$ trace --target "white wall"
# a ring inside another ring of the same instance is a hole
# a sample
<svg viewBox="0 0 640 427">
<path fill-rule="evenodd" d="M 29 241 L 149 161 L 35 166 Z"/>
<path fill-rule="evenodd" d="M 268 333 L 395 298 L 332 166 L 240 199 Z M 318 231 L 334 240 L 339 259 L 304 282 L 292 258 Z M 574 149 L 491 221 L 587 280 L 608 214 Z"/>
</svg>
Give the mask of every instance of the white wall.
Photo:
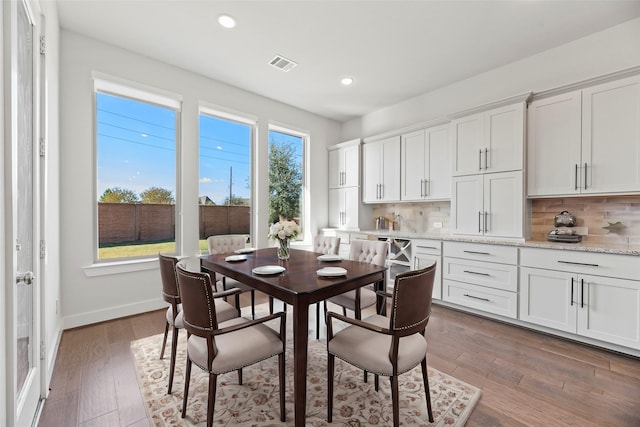
<svg viewBox="0 0 640 427">
<path fill-rule="evenodd" d="M 258 117 L 257 161 L 253 185 L 258 193 L 254 201 L 254 231 L 258 247 L 267 245 L 267 134 L 269 121 L 309 131 L 311 136 L 309 181 L 312 207 L 307 232 L 309 236 L 327 224 L 327 146 L 339 142 L 340 127 L 338 123 L 169 65 L 63 30 L 61 34 L 60 82 L 60 207 L 62 312 L 66 328 L 165 306 L 160 297 L 160 276 L 157 269 L 87 277 L 84 269 L 93 263 L 95 228 L 94 224 L 96 196 L 94 192 L 95 170 L 93 124 L 93 87 L 91 77 L 94 71 L 177 93 L 183 96 L 182 131 L 182 195 L 184 202 L 181 229 L 184 238 L 183 255 L 191 256 L 197 252 L 198 228 L 198 104 L 203 101 Z"/>
<path fill-rule="evenodd" d="M 342 130 L 342 139 L 346 140 L 358 137 L 366 137 L 439 118 L 447 115 L 530 91 L 540 92 L 635 66 L 640 65 L 640 17 L 606 30 L 476 76 L 382 109 L 345 123 Z"/>
</svg>

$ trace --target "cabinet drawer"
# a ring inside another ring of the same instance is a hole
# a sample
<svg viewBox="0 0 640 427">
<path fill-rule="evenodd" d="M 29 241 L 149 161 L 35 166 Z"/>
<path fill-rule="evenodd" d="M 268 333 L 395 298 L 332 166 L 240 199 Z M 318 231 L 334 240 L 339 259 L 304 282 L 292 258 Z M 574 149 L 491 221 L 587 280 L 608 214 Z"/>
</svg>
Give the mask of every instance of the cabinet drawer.
<svg viewBox="0 0 640 427">
<path fill-rule="evenodd" d="M 517 293 L 484 287 L 471 284 L 458 282 L 450 280 L 443 280 L 443 300 L 453 303 L 484 311 L 511 318 L 517 318 Z"/>
<path fill-rule="evenodd" d="M 442 251 L 442 242 L 438 240 L 420 239 L 412 239 L 412 243 L 413 253 L 415 254 L 419 253 L 423 254 L 440 255 Z"/>
<path fill-rule="evenodd" d="M 460 242 L 444 242 L 444 243 L 444 255 L 448 257 L 454 257 L 480 261 L 487 262 L 493 262 L 516 265 L 518 262 L 518 247 Z"/>
<path fill-rule="evenodd" d="M 602 276 L 622 278 L 634 280 L 640 280 L 640 257 L 636 256 L 608 254 L 561 250 L 529 248 L 521 248 L 521 265 L 530 267 L 572 272 L 582 274 L 588 274 Z"/>
<path fill-rule="evenodd" d="M 462 259 L 445 257 L 443 261 L 443 277 L 447 279 L 459 281 L 513 292 L 517 292 L 518 286 L 518 270 L 516 265 L 507 265 L 495 263 L 491 263 Z"/>
</svg>

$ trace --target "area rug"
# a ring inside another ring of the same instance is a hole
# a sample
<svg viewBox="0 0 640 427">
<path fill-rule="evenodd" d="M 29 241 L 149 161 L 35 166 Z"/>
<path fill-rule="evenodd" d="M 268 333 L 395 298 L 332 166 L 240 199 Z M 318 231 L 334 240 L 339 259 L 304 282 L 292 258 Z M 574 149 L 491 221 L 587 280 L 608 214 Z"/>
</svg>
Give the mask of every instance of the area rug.
<svg viewBox="0 0 640 427">
<path fill-rule="evenodd" d="M 309 345 L 307 387 L 307 426 L 392 426 L 392 409 L 389 379 L 381 376 L 379 392 L 374 391 L 373 376 L 369 374 L 369 382 L 364 383 L 362 371 L 338 359 L 335 367 L 333 423 L 327 423 L 327 366 L 326 341 L 310 338 Z M 186 332 L 181 331 L 178 343 L 176 367 L 172 395 L 167 394 L 168 374 L 171 340 L 169 336 L 164 359 L 159 359 L 163 335 L 159 334 L 132 342 L 131 346 L 134 355 L 139 384 L 147 407 L 150 420 L 156 426 L 193 426 L 206 424 L 208 375 L 194 365 L 192 371 L 186 418 L 181 418 L 186 350 Z M 219 376 L 213 425 L 275 426 L 294 425 L 292 334 L 289 329 L 287 339 L 286 368 L 287 372 L 286 397 L 286 423 L 280 423 L 277 357 L 269 359 L 243 369 L 243 386 L 238 385 L 237 371 Z M 405 426 L 464 426 L 481 394 L 479 389 L 429 367 L 428 372 L 434 419 L 433 425 L 428 420 L 420 367 L 400 376 L 400 423 Z"/>
</svg>

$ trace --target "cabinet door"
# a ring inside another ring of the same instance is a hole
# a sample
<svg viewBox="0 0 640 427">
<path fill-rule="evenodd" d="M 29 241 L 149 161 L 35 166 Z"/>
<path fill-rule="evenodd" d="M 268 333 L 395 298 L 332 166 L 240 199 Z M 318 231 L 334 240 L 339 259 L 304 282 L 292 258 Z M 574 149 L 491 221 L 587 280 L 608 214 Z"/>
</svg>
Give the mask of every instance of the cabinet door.
<svg viewBox="0 0 640 427">
<path fill-rule="evenodd" d="M 425 131 L 425 146 L 426 166 L 425 170 L 426 186 L 426 198 L 431 200 L 440 199 L 451 199 L 451 147 L 449 135 L 449 125 L 437 126 L 439 127 L 430 128 Z"/>
<path fill-rule="evenodd" d="M 368 143 L 363 145 L 363 201 L 371 203 L 380 202 L 380 191 L 382 168 L 382 145 L 377 142 L 375 143 Z"/>
<path fill-rule="evenodd" d="M 433 290 L 432 294 L 432 298 L 437 299 L 442 299 L 442 275 L 441 256 L 437 255 L 432 255 L 419 253 L 415 253 L 413 257 L 413 269 L 416 270 L 420 269 L 425 268 L 431 265 L 435 262 L 436 264 L 436 270 L 434 280 Z"/>
<path fill-rule="evenodd" d="M 426 196 L 425 169 L 426 158 L 425 143 L 425 131 L 422 130 L 401 136 L 401 200 L 421 200 Z"/>
<path fill-rule="evenodd" d="M 451 125 L 453 152 L 453 175 L 458 176 L 472 174 L 476 174 L 482 171 L 483 165 L 482 160 L 483 152 L 480 147 L 482 146 L 484 119 L 484 113 L 480 113 L 454 120 Z"/>
<path fill-rule="evenodd" d="M 343 218 L 343 226 L 347 228 L 359 228 L 359 203 L 360 199 L 359 194 L 359 187 L 346 187 L 341 190 L 343 197 L 343 209 L 344 213 Z"/>
<path fill-rule="evenodd" d="M 532 196 L 545 196 L 571 194 L 579 193 L 581 169 L 581 91 L 575 91 L 551 97 L 533 101 L 530 105 L 528 111 L 528 142 L 527 195 Z"/>
<path fill-rule="evenodd" d="M 360 166 L 359 145 L 356 146 L 344 148 L 342 158 L 344 163 L 343 168 L 343 186 L 348 187 L 358 186 L 359 184 Z"/>
<path fill-rule="evenodd" d="M 507 172 L 488 174 L 484 174 L 484 208 L 482 218 L 482 228 L 485 236 L 500 237 L 522 237 L 523 233 L 523 192 L 522 171 L 515 172 Z"/>
<path fill-rule="evenodd" d="M 330 150 L 328 154 L 329 170 L 329 188 L 338 188 L 341 186 L 343 178 L 342 177 L 342 164 L 343 154 L 341 150 L 337 149 L 338 150 Z"/>
<path fill-rule="evenodd" d="M 456 177 L 452 178 L 451 221 L 451 234 L 481 235 L 483 231 L 483 175 L 467 175 L 469 176 Z"/>
<path fill-rule="evenodd" d="M 580 300 L 576 302 L 578 309 L 577 331 L 580 335 L 640 350 L 640 282 L 628 280 L 584 275 L 579 275 L 581 291 Z"/>
<path fill-rule="evenodd" d="M 576 314 L 579 291 L 576 274 L 550 270 L 520 267 L 520 284 L 519 319 L 528 322 L 572 333 L 576 333 Z"/>
<path fill-rule="evenodd" d="M 400 137 L 398 136 L 384 140 L 382 144 L 382 184 L 381 201 L 400 201 Z"/>
<path fill-rule="evenodd" d="M 582 185 L 583 193 L 640 192 L 640 76 L 637 76 L 604 84 L 583 90 L 582 104 L 583 108 L 582 137 L 582 166 L 587 168 L 580 176 L 587 178 L 587 182 Z"/>
<path fill-rule="evenodd" d="M 344 203 L 343 202 L 343 191 L 340 189 L 329 189 L 329 227 L 341 227 L 343 222 Z"/>
<path fill-rule="evenodd" d="M 484 123 L 484 147 L 480 147 L 483 151 L 483 170 L 486 172 L 497 172 L 518 170 L 522 170 L 524 166 L 524 159 L 523 155 L 524 145 L 524 103 L 518 103 L 513 105 L 498 108 L 485 112 Z"/>
</svg>

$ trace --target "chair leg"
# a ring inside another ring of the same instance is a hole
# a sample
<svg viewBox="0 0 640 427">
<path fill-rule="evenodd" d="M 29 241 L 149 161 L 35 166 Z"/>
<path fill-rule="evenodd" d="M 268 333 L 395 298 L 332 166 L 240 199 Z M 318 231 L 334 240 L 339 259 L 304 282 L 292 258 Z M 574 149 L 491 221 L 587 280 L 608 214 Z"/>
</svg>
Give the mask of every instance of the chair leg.
<svg viewBox="0 0 640 427">
<path fill-rule="evenodd" d="M 363 372 L 363 375 L 364 373 L 363 378 L 365 383 L 368 383 L 368 373 L 365 369 Z"/>
<path fill-rule="evenodd" d="M 320 306 L 321 302 L 317 302 L 316 305 L 316 340 L 319 340 L 320 336 L 320 331 L 319 333 L 320 325 Z"/>
<path fill-rule="evenodd" d="M 186 414 L 187 403 L 189 388 L 190 377 L 191 371 L 192 362 L 191 361 L 187 356 L 186 368 L 185 373 L 185 382 L 183 398 L 183 405 L 181 418 L 185 418 Z"/>
<path fill-rule="evenodd" d="M 379 376 L 378 374 L 374 374 L 374 388 L 377 393 L 379 390 Z"/>
<path fill-rule="evenodd" d="M 432 410 L 432 406 L 430 394 L 429 384 L 427 371 L 427 367 L 426 356 L 421 363 L 422 373 L 424 386 L 429 420 L 430 424 L 434 422 Z"/>
<path fill-rule="evenodd" d="M 238 369 L 238 381 L 239 385 L 242 385 L 243 383 L 243 379 L 242 368 Z"/>
<path fill-rule="evenodd" d="M 163 359 L 165 349 L 168 335 L 169 325 L 170 327 L 169 322 L 166 322 L 165 327 L 164 333 L 164 337 L 161 351 L 160 355 L 160 359 Z"/>
<path fill-rule="evenodd" d="M 256 320 L 255 319 L 255 291 L 253 290 L 251 290 L 251 307 L 252 319 Z"/>
<path fill-rule="evenodd" d="M 335 355 L 328 354 L 328 359 L 327 376 L 328 374 L 327 383 L 328 389 L 327 416 L 327 420 L 330 424 L 332 421 L 333 397 L 334 375 Z"/>
<path fill-rule="evenodd" d="M 280 408 L 281 422 L 286 422 L 285 397 L 285 353 L 283 352 L 278 355 L 279 369 L 279 381 L 280 403 Z"/>
<path fill-rule="evenodd" d="M 175 366 L 177 349 L 177 345 L 179 329 L 173 326 L 172 337 L 172 345 L 171 352 L 170 367 L 168 387 L 168 394 L 171 394 L 172 390 L 172 386 L 174 377 Z"/>
<path fill-rule="evenodd" d="M 398 377 L 399 376 L 395 375 L 391 377 L 391 389 L 392 399 L 393 419 L 393 423 L 394 427 L 399 427 L 399 398 L 398 393 L 399 395 L 398 382 Z"/>
<path fill-rule="evenodd" d="M 273 297 L 269 296 L 269 314 L 273 314 L 274 304 L 274 302 Z"/>
<path fill-rule="evenodd" d="M 215 407 L 215 398 L 217 387 L 217 375 L 210 372 L 209 377 L 209 392 L 208 396 L 207 417 L 207 427 L 213 427 L 213 419 Z"/>
</svg>

